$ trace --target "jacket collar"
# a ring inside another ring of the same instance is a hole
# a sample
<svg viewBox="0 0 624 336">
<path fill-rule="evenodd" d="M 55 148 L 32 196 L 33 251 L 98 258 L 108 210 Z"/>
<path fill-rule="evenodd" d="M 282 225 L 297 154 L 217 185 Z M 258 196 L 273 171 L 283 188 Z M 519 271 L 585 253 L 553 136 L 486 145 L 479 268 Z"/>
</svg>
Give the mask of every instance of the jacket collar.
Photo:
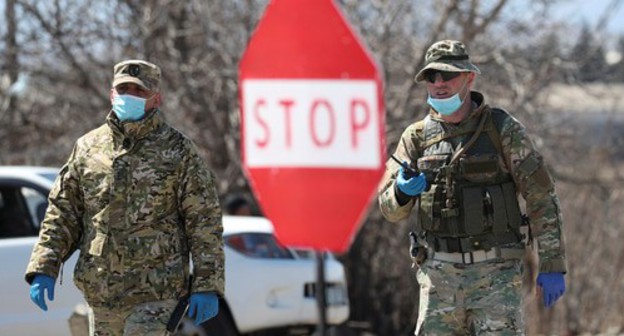
<svg viewBox="0 0 624 336">
<path fill-rule="evenodd" d="M 113 111 L 110 111 L 106 119 L 107 124 L 111 129 L 115 137 L 119 137 L 123 139 L 128 138 L 135 140 L 135 141 L 144 138 L 154 131 L 159 129 L 164 123 L 164 121 L 158 109 L 153 109 L 147 112 L 146 116 L 142 119 L 137 121 L 132 121 L 122 122 L 118 119 Z"/>
</svg>

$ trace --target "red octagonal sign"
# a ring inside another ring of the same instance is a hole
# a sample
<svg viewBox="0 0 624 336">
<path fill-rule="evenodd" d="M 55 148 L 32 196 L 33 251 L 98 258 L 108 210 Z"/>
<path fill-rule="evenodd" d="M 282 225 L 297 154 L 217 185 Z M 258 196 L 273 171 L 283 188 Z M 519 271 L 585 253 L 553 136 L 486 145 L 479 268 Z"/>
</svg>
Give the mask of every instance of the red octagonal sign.
<svg viewBox="0 0 624 336">
<path fill-rule="evenodd" d="M 347 250 L 365 214 L 383 171 L 384 155 L 384 119 L 381 81 L 377 67 L 332 0 L 272 0 L 267 8 L 241 60 L 240 69 L 241 143 L 244 166 L 254 192 L 265 214 L 274 224 L 277 237 L 284 245 L 342 252 Z"/>
</svg>

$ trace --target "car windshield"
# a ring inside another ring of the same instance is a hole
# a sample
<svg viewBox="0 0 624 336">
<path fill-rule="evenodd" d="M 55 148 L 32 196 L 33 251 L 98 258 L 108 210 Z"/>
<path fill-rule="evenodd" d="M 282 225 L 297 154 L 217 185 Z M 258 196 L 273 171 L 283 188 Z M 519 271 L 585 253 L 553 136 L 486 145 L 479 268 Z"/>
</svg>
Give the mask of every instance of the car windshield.
<svg viewBox="0 0 624 336">
<path fill-rule="evenodd" d="M 225 241 L 226 245 L 245 255 L 256 258 L 294 259 L 292 253 L 287 249 L 279 244 L 273 235 L 266 233 L 247 232 L 226 236 Z"/>
<path fill-rule="evenodd" d="M 37 175 L 39 175 L 51 181 L 52 182 L 54 182 L 58 174 L 54 173 L 40 173 Z"/>
</svg>

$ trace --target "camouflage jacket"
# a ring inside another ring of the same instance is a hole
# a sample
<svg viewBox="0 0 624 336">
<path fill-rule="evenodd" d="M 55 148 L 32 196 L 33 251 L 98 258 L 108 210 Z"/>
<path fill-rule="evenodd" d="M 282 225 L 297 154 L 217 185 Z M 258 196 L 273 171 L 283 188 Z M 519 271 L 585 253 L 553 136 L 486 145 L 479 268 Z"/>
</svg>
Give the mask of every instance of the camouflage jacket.
<svg viewBox="0 0 624 336">
<path fill-rule="evenodd" d="M 542 156 L 538 153 L 529 137 L 525 128 L 518 120 L 506 114 L 499 131 L 501 144 L 503 167 L 512 177 L 517 190 L 524 198 L 526 205 L 526 211 L 529 218 L 533 237 L 538 243 L 540 259 L 540 272 L 566 272 L 565 249 L 562 218 L 559 200 L 549 174 L 545 167 L 528 172 L 521 164 L 528 158 L 542 162 Z M 378 199 L 381 212 L 387 220 L 394 222 L 407 218 L 416 203 L 414 199 L 402 206 L 398 203 L 395 193 L 395 179 L 400 166 L 392 160 L 388 160 L 386 164 L 386 170 L 379 187 Z M 411 124 L 405 129 L 397 145 L 394 155 L 401 161 L 414 162 L 418 160 L 421 150 L 420 145 L 424 138 L 422 125 L 422 121 Z M 471 92 L 471 100 L 479 105 L 469 117 L 457 125 L 446 123 L 438 117 L 436 112 L 431 110 L 428 118 L 443 125 L 445 130 L 452 131 L 462 127 L 474 127 L 477 123 L 479 113 L 490 108 L 484 102 L 483 95 L 477 92 Z"/>
<path fill-rule="evenodd" d="M 192 286 L 192 292 L 212 291 L 222 296 L 224 292 L 224 260 L 222 230 L 222 216 L 217 194 L 215 178 L 207 168 L 191 141 L 164 121 L 156 109 L 141 121 L 122 123 L 110 113 L 105 124 L 80 138 L 75 145 L 68 162 L 64 165 L 49 195 L 49 205 L 25 275 L 29 284 L 37 272 L 56 278 L 62 263 L 78 248 L 80 253 L 74 273 L 74 280 L 89 304 L 99 306 L 132 305 L 142 302 L 176 299 L 188 291 L 189 253 L 193 263 L 194 280 Z"/>
</svg>

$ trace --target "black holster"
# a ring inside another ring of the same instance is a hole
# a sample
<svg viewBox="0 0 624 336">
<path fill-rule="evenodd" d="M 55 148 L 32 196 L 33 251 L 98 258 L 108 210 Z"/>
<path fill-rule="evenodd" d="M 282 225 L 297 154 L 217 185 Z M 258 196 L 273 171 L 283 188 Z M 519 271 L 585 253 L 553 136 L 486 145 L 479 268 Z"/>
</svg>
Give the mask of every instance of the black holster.
<svg viewBox="0 0 624 336">
<path fill-rule="evenodd" d="M 189 277 L 187 287 L 188 285 L 188 290 L 186 294 L 180 298 L 176 306 L 173 311 L 169 320 L 166 327 L 167 331 L 173 333 L 177 330 L 182 320 L 186 314 L 188 310 L 190 302 L 191 289 L 192 289 L 193 276 L 192 273 Z"/>
<path fill-rule="evenodd" d="M 184 297 L 180 298 L 167 324 L 166 328 L 168 332 L 174 333 L 178 328 L 183 318 L 186 314 L 188 310 L 189 306 L 189 295 L 185 295 Z"/>
</svg>

